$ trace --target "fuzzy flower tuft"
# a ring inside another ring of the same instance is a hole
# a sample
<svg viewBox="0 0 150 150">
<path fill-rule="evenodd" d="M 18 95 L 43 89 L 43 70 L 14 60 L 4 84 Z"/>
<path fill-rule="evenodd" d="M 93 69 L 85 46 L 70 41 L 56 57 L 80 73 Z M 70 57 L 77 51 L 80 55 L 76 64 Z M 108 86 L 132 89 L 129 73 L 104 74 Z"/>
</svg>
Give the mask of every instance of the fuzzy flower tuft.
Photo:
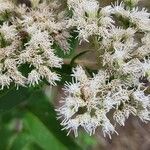
<svg viewBox="0 0 150 150">
<path fill-rule="evenodd" d="M 63 125 L 64 129 L 68 129 L 68 135 L 72 130 L 77 137 L 79 128 L 83 128 L 88 133 L 91 135 L 94 134 L 97 128 L 101 127 L 104 136 L 108 135 L 111 139 L 111 134 L 116 133 L 115 126 L 111 123 L 111 119 L 107 117 L 113 114 L 109 112 L 114 112 L 113 116 L 112 116 L 115 122 L 124 127 L 126 119 L 131 115 L 134 115 L 139 117 L 142 121 L 149 121 L 150 117 L 148 114 L 149 112 L 148 110 L 150 106 L 150 97 L 145 95 L 143 91 L 139 89 L 135 90 L 128 90 L 119 79 L 115 79 L 109 82 L 110 75 L 104 71 L 100 70 L 98 73 L 93 75 L 93 78 L 88 77 L 85 72 L 81 66 L 77 66 L 77 67 L 73 69 L 73 83 L 66 83 L 64 90 L 66 97 L 62 98 L 61 105 L 57 110 L 59 118 L 63 118 L 61 125 Z M 145 116 L 144 114 L 145 111 Z"/>
<path fill-rule="evenodd" d="M 17 6 L 13 4 L 9 1 L 4 1 L 0 1 L 0 13 L 7 11 L 13 12 L 11 18 L 4 20 L 0 26 L 0 64 L 1 62 L 0 69 L 0 82 L 1 88 L 8 87 L 8 89 L 11 84 L 15 84 L 17 87 L 22 86 L 33 86 L 39 83 L 42 79 L 46 79 L 50 85 L 56 85 L 56 82 L 60 80 L 60 76 L 52 69 L 55 68 L 61 68 L 62 64 L 63 64 L 63 60 L 56 55 L 53 47 L 54 43 L 59 45 L 67 50 L 69 50 L 68 40 L 70 36 L 69 32 L 65 29 L 66 20 L 61 18 L 60 20 L 54 17 L 58 15 L 53 13 L 54 9 L 51 7 L 51 3 L 49 4 L 44 2 L 39 4 L 34 8 L 29 9 L 26 5 Z M 25 75 L 23 71 L 24 65 L 28 68 L 29 72 Z M 13 16 L 16 12 L 17 16 Z"/>
</svg>

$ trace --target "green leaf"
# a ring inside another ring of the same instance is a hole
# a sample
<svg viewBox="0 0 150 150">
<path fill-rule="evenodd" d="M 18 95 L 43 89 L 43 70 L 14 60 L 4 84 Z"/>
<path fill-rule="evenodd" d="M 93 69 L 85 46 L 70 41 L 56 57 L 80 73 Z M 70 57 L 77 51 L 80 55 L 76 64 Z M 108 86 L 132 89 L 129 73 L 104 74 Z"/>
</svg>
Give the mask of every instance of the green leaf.
<svg viewBox="0 0 150 150">
<path fill-rule="evenodd" d="M 27 145 L 22 149 L 20 150 L 44 150 L 38 146 L 38 145 L 34 143 L 31 143 Z"/>
<path fill-rule="evenodd" d="M 38 117 L 37 118 L 34 114 L 27 112 L 29 113 L 26 113 L 24 120 L 27 127 L 32 136 L 35 138 L 36 143 L 40 146 L 45 150 L 51 150 L 49 149 L 56 150 L 67 150 L 67 148 L 54 137 L 44 124 L 40 121 Z"/>
<path fill-rule="evenodd" d="M 12 122 L 10 121 L 6 123 L 5 122 L 1 122 L 0 129 L 0 150 L 2 149 L 3 150 L 9 150 L 9 149 L 11 146 L 16 137 L 16 132 L 13 132 L 15 131 L 10 128 L 10 127 L 12 124 Z"/>
<path fill-rule="evenodd" d="M 30 134 L 26 133 L 20 133 L 14 141 L 12 145 L 11 150 L 21 150 L 27 145 L 30 143 L 31 143 L 35 140 L 34 139 Z"/>
<path fill-rule="evenodd" d="M 66 131 L 64 131 L 60 130 L 64 127 L 60 126 L 60 122 L 56 119 L 57 116 L 53 106 L 49 101 L 45 95 L 44 95 L 42 91 L 36 91 L 38 92 L 34 92 L 29 101 L 28 108 L 32 113 L 36 115 L 55 137 L 64 145 L 70 150 L 81 150 L 81 149 L 74 141 L 71 137 L 67 136 L 65 135 L 67 135 Z"/>
<path fill-rule="evenodd" d="M 62 65 L 62 68 L 60 69 L 55 69 L 57 73 L 61 75 L 61 81 L 56 84 L 59 85 L 64 85 L 65 82 L 68 81 L 66 82 L 71 82 L 72 78 L 71 76 L 72 72 L 72 66 L 70 65 L 64 65 L 66 64 Z"/>
<path fill-rule="evenodd" d="M 0 149 L 2 149 L 2 150 L 7 148 L 9 141 L 12 136 L 12 132 L 5 127 L 6 128 L 0 128 Z"/>
<path fill-rule="evenodd" d="M 30 93 L 28 89 L 26 88 L 20 87 L 17 91 L 16 88 L 12 87 L 14 88 L 7 89 L 9 90 L 1 91 L 0 94 L 0 113 L 3 113 L 10 110 L 19 104 L 25 101 L 27 97 L 28 98 L 30 94 Z"/>
<path fill-rule="evenodd" d="M 77 140 L 80 145 L 81 145 L 84 150 L 89 149 L 93 149 L 91 148 L 97 144 L 97 143 L 96 139 L 92 136 L 91 136 L 88 134 L 84 132 L 80 132 L 79 135 L 78 139 Z"/>
</svg>

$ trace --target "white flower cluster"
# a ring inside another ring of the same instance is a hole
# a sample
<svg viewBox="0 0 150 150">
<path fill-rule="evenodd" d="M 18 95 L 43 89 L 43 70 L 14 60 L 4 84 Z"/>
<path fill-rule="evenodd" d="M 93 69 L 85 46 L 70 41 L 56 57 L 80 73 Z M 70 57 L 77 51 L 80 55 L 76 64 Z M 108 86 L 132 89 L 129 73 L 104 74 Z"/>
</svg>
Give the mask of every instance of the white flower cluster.
<svg viewBox="0 0 150 150">
<path fill-rule="evenodd" d="M 0 14 L 4 13 L 7 9 L 8 12 L 13 10 L 14 8 L 13 2 L 12 4 L 10 1 L 6 0 L 0 0 Z"/>
<path fill-rule="evenodd" d="M 101 57 L 102 59 L 104 68 L 109 66 L 109 69 L 113 70 L 114 73 L 117 74 L 117 77 L 122 78 L 122 77 L 127 81 L 129 81 L 127 85 L 131 87 L 133 86 L 137 86 L 142 82 L 142 78 L 147 78 L 147 82 L 149 82 L 150 76 L 149 74 L 150 70 L 150 58 L 149 60 L 150 48 L 149 44 L 150 34 L 149 28 L 150 26 L 150 13 L 148 13 L 146 9 L 139 10 L 138 8 L 125 9 L 125 5 L 122 3 L 119 5 L 114 5 L 112 8 L 112 16 L 113 16 L 120 20 L 115 22 L 116 26 L 109 29 L 109 33 L 107 37 L 107 39 L 102 38 L 104 39 L 99 40 L 100 46 L 100 51 L 104 51 L 104 52 Z"/>
<path fill-rule="evenodd" d="M 60 79 L 59 75 L 53 71 L 53 68 L 61 68 L 62 63 L 63 63 L 62 59 L 55 55 L 55 51 L 52 46 L 55 42 L 63 48 L 63 49 L 67 50 L 69 49 L 68 38 L 70 38 L 70 33 L 65 29 L 66 22 L 64 18 L 58 18 L 59 13 L 55 14 L 54 13 L 56 5 L 58 7 L 55 3 L 49 3 L 44 2 L 40 4 L 35 8 L 29 8 L 24 5 L 18 6 L 13 5 L 10 1 L 6 0 L 0 0 L 0 14 L 2 11 L 3 16 L 7 15 L 8 11 L 12 12 L 12 16 L 1 23 L 0 28 L 0 85 L 2 89 L 6 86 L 9 87 L 11 83 L 15 83 L 16 87 L 20 86 L 33 85 L 37 84 L 42 79 L 46 79 L 51 85 L 55 85 Z M 28 65 L 28 73 L 26 74 L 20 70 L 23 65 Z"/>
<path fill-rule="evenodd" d="M 77 28 L 79 35 L 79 39 L 89 41 L 93 38 L 96 43 L 96 48 L 100 55 L 100 61 L 103 62 L 103 68 L 109 68 L 117 77 L 121 78 L 121 77 L 125 78 L 127 82 L 130 82 L 130 86 L 135 85 L 133 86 L 137 86 L 140 82 L 140 78 L 146 77 L 149 81 L 150 77 L 150 73 L 149 69 L 150 65 L 149 62 L 150 48 L 149 44 L 150 34 L 150 14 L 145 8 L 141 9 L 137 7 L 130 7 L 126 6 L 123 2 L 121 3 L 116 2 L 114 6 L 107 6 L 100 9 L 99 3 L 95 0 L 80 0 L 76 1 L 68 0 L 68 4 L 69 8 L 72 8 L 73 12 L 72 20 L 69 21 Z"/>
<path fill-rule="evenodd" d="M 111 138 L 111 134 L 116 133 L 115 126 L 116 122 L 124 127 L 126 119 L 128 119 L 131 114 L 138 117 L 145 122 L 150 121 L 150 111 L 149 113 L 150 105 L 150 96 L 145 94 L 145 93 L 140 86 L 136 89 L 128 89 L 120 79 L 115 79 L 110 82 L 110 74 L 104 71 L 100 70 L 97 74 L 93 74 L 93 78 L 88 77 L 85 72 L 81 66 L 77 66 L 77 67 L 73 69 L 73 83 L 66 83 L 64 90 L 66 97 L 61 101 L 62 105 L 61 107 L 57 109 L 58 113 L 60 117 L 64 118 L 61 124 L 66 127 L 63 128 L 69 130 L 68 135 L 72 130 L 77 137 L 78 133 L 78 129 L 81 128 L 85 129 L 85 131 L 91 135 L 94 134 L 97 128 L 101 126 L 103 133 L 105 137 L 107 133 Z M 114 126 L 111 122 L 111 117 L 115 121 Z"/>
<path fill-rule="evenodd" d="M 149 16 L 150 18 L 150 12 L 149 14 L 146 8 L 139 9 L 141 8 L 136 7 L 130 8 L 126 7 L 123 2 L 119 4 L 117 3 L 115 4 L 112 11 L 113 11 L 112 13 L 117 16 L 119 17 L 123 17 L 121 18 L 124 19 L 128 22 L 130 26 L 134 27 L 138 30 L 145 31 L 150 31 L 149 27 L 150 25 L 150 21 Z"/>
<path fill-rule="evenodd" d="M 103 66 L 98 66 L 104 71 L 100 71 L 92 78 L 88 78 L 83 68 L 79 66 L 73 70 L 73 83 L 66 84 L 65 89 L 66 97 L 62 100 L 62 105 L 58 110 L 60 117 L 65 119 L 61 122 L 65 129 L 73 130 L 76 137 L 78 134 L 78 130 L 80 127 L 85 129 L 90 135 L 95 133 L 96 128 L 101 126 L 104 135 L 108 134 L 110 137 L 115 131 L 115 124 L 117 123 L 123 126 L 126 120 L 131 114 L 137 116 L 144 122 L 150 121 L 150 95 L 149 91 L 150 75 L 150 14 L 145 8 L 141 9 L 137 7 L 133 7 L 127 6 L 123 3 L 116 3 L 112 6 L 107 6 L 103 8 L 100 8 L 99 3 L 95 0 L 76 0 L 78 1 L 68 0 L 68 6 L 73 11 L 73 15 L 70 21 L 77 29 L 79 35 L 79 39 L 90 42 L 92 38 L 96 44 L 97 51 L 100 56 L 98 61 L 102 62 Z M 112 123 L 108 116 L 112 116 L 113 119 L 115 123 Z"/>
<path fill-rule="evenodd" d="M 98 1 L 94 0 L 75 0 L 77 1 L 72 0 L 68 0 L 68 7 L 73 11 L 73 15 L 71 19 L 69 20 L 68 25 L 70 27 L 76 27 L 77 29 L 79 39 L 82 41 L 82 40 L 89 41 L 89 38 L 94 35 L 98 35 L 103 37 L 107 36 L 107 28 L 109 28 L 113 26 L 113 22 L 114 22 L 110 16 L 111 7 L 110 6 L 102 8 L 103 9 L 99 10 L 100 7 Z"/>
</svg>

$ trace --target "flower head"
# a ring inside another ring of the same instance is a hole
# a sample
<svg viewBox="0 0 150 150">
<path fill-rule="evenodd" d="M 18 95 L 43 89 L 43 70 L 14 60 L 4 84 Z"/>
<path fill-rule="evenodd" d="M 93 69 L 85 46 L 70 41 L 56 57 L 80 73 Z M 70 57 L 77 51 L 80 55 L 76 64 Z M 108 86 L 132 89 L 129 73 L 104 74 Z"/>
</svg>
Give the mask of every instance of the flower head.
<svg viewBox="0 0 150 150">
<path fill-rule="evenodd" d="M 72 130 L 77 137 L 78 135 L 78 129 L 81 128 L 85 129 L 85 131 L 91 135 L 94 134 L 97 128 L 101 127 L 103 132 L 104 136 L 108 135 L 110 138 L 112 133 L 117 133 L 114 126 L 111 122 L 110 118 L 107 116 L 112 115 L 111 111 L 114 112 L 113 117 L 114 121 L 124 127 L 126 119 L 131 115 L 138 116 L 141 120 L 145 121 L 149 120 L 148 115 L 148 109 L 150 106 L 150 97 L 145 95 L 145 94 L 140 88 L 136 90 L 128 90 L 121 80 L 114 79 L 111 81 L 108 80 L 110 75 L 104 71 L 100 70 L 98 73 L 93 75 L 93 78 L 88 77 L 86 73 L 81 66 L 77 66 L 77 67 L 73 69 L 73 79 L 72 83 L 66 83 L 64 90 L 66 97 L 62 98 L 61 105 L 57 110 L 59 118 L 63 118 L 62 124 L 64 128 L 69 130 L 68 135 Z M 145 116 L 144 114 L 145 111 Z"/>
</svg>

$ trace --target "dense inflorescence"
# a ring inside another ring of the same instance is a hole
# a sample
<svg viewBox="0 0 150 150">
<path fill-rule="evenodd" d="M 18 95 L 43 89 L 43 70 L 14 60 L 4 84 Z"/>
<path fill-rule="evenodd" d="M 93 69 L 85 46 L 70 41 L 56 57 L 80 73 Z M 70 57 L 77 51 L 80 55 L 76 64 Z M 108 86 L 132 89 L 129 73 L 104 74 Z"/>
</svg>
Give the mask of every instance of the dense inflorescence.
<svg viewBox="0 0 150 150">
<path fill-rule="evenodd" d="M 11 83 L 17 86 L 29 86 L 38 84 L 42 79 L 46 79 L 51 85 L 56 85 L 56 81 L 60 81 L 60 76 L 54 70 L 54 68 L 61 68 L 64 59 L 58 57 L 55 53 L 54 44 L 59 45 L 65 52 L 71 48 L 67 40 L 71 37 L 70 31 L 77 32 L 80 45 L 84 42 L 92 43 L 93 49 L 97 56 L 98 71 L 93 75 L 83 66 L 79 65 L 73 69 L 72 79 L 71 83 L 66 82 L 64 89 L 65 97 L 62 98 L 61 105 L 57 110 L 59 118 L 63 118 L 62 124 L 64 128 L 69 130 L 68 135 L 72 130 L 77 137 L 79 128 L 85 129 L 90 135 L 94 134 L 98 127 L 101 127 L 104 136 L 117 133 L 115 126 L 118 124 L 124 127 L 126 119 L 131 115 L 137 116 L 144 122 L 150 121 L 150 45 L 150 13 L 144 8 L 140 8 L 135 6 L 139 0 L 123 0 L 126 2 L 117 3 L 108 6 L 102 7 L 97 0 L 67 0 L 68 8 L 64 11 L 58 11 L 59 7 L 57 2 L 49 3 L 45 1 L 32 5 L 35 7 L 28 7 L 25 5 L 15 5 L 12 1 L 4 0 L 0 0 L 0 76 L 0 83 L 2 90 L 5 86 L 9 87 Z M 24 65 L 29 67 L 26 74 L 21 70 Z"/>
<path fill-rule="evenodd" d="M 63 14 L 60 12 L 54 14 L 54 12 L 59 6 L 54 3 L 47 4 L 45 1 L 34 8 L 30 8 L 24 5 L 17 6 L 9 1 L 5 1 L 3 0 L 0 5 L 0 16 L 2 16 L 2 23 L 0 27 L 0 66 L 1 64 L 0 73 L 0 84 L 3 90 L 4 86 L 10 87 L 8 86 L 14 82 L 17 87 L 20 86 L 33 85 L 37 84 L 41 79 L 45 79 L 52 85 L 56 85 L 55 81 L 59 81 L 60 79 L 59 75 L 53 71 L 53 68 L 61 68 L 63 60 L 57 56 L 56 57 L 55 51 L 52 44 L 56 43 L 65 50 L 69 50 L 69 46 L 68 39 L 70 38 L 70 34 L 66 29 L 66 23 L 65 18 L 62 18 Z M 28 71 L 27 75 L 20 70 L 24 64 L 28 65 Z M 10 17 L 5 18 L 8 14 Z M 61 13 L 60 17 L 57 16 Z"/>
<path fill-rule="evenodd" d="M 117 133 L 115 129 L 116 123 L 124 127 L 126 119 L 131 115 L 137 116 L 144 122 L 150 121 L 150 97 L 149 93 L 150 71 L 150 58 L 149 60 L 150 50 L 149 44 L 150 36 L 150 14 L 145 8 L 141 9 L 137 7 L 133 7 L 132 5 L 128 6 L 123 3 L 115 3 L 114 5 L 101 8 L 96 0 L 77 0 L 79 1 L 68 0 L 68 6 L 74 12 L 70 22 L 76 25 L 80 41 L 94 42 L 99 55 L 98 59 L 100 71 L 92 77 L 88 77 L 82 67 L 79 66 L 73 70 L 73 83 L 66 83 L 64 91 L 66 95 L 62 101 L 62 105 L 58 110 L 59 116 L 64 118 L 62 122 L 64 129 L 69 129 L 69 133 L 73 130 L 76 137 L 78 134 L 78 130 L 80 127 L 86 130 L 90 135 L 95 133 L 95 130 L 99 127 L 101 127 L 104 135 L 108 134 L 110 138 L 112 133 Z"/>
<path fill-rule="evenodd" d="M 145 92 L 142 87 L 134 88 L 130 88 L 126 85 L 122 79 L 117 78 L 110 81 L 110 75 L 108 72 L 101 70 L 96 74 L 93 74 L 93 78 L 87 76 L 85 72 L 81 66 L 79 66 L 75 68 L 74 67 L 72 76 L 73 76 L 73 83 L 66 83 L 64 90 L 66 97 L 60 102 L 64 104 L 57 110 L 60 117 L 65 117 L 61 124 L 66 127 L 63 129 L 69 129 L 69 134 L 72 129 L 76 137 L 78 134 L 78 129 L 81 127 L 85 129 L 90 135 L 94 134 L 97 128 L 101 126 L 103 133 L 105 137 L 107 133 L 110 138 L 112 133 L 117 133 L 115 130 L 115 125 L 112 124 L 110 118 L 114 118 L 112 122 L 115 122 L 124 127 L 126 119 L 128 119 L 131 114 L 138 117 L 144 122 L 150 121 L 149 115 L 150 100 L 150 96 L 145 94 Z"/>
</svg>

